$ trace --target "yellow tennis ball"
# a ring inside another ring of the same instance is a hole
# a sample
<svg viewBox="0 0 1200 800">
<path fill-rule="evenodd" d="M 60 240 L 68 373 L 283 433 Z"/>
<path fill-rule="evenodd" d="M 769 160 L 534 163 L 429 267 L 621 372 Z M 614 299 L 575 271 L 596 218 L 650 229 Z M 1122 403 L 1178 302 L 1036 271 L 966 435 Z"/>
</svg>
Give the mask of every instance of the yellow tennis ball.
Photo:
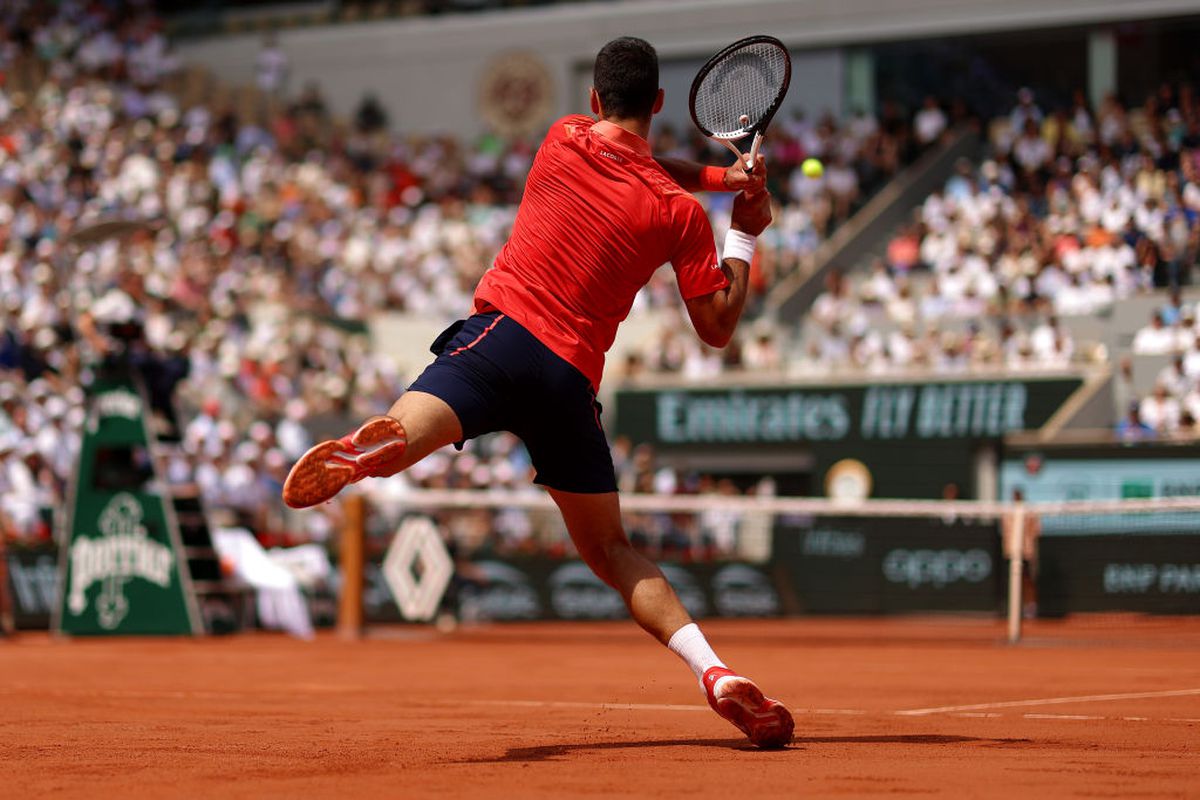
<svg viewBox="0 0 1200 800">
<path fill-rule="evenodd" d="M 821 161 L 815 158 L 809 158 L 804 160 L 801 166 L 803 174 L 810 178 L 818 178 L 823 175 L 824 169 Z"/>
</svg>

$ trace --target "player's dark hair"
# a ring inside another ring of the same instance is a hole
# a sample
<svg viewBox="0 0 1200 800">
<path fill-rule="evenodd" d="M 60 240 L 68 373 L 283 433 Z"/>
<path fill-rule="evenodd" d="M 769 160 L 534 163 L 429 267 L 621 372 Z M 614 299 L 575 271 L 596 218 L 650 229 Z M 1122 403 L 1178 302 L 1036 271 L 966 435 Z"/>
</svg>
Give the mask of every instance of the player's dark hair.
<svg viewBox="0 0 1200 800">
<path fill-rule="evenodd" d="M 604 113 L 608 116 L 619 119 L 649 118 L 652 114 L 659 87 L 659 75 L 657 55 L 654 47 L 644 40 L 634 37 L 620 37 L 609 42 L 598 52 L 594 67 L 593 85 L 599 97 Z"/>
</svg>

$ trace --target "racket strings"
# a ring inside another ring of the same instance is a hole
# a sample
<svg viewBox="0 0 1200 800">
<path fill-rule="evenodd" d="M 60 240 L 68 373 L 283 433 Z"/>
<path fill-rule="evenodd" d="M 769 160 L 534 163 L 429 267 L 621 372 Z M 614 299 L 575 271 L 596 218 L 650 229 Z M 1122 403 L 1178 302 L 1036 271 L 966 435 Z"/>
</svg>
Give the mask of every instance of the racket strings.
<svg viewBox="0 0 1200 800">
<path fill-rule="evenodd" d="M 714 135 L 731 135 L 752 128 L 771 111 L 786 83 L 788 64 L 787 51 L 771 43 L 755 43 L 734 51 L 712 67 L 699 83 L 694 96 L 694 112 L 697 123 Z"/>
</svg>

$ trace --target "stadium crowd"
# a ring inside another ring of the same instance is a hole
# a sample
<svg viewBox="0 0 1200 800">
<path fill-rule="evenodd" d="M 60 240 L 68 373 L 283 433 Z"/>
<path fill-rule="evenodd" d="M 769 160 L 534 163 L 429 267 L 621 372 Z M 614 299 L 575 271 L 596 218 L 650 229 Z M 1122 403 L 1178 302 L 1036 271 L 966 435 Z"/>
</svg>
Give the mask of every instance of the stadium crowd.
<svg viewBox="0 0 1200 800">
<path fill-rule="evenodd" d="M 911 120 L 894 104 L 885 102 L 878 116 L 859 110 L 841 124 L 828 114 L 814 120 L 799 111 L 774 125 L 764 145 L 769 163 L 769 185 L 776 200 L 773 225 L 763 232 L 752 272 L 748 316 L 755 316 L 768 289 L 782 278 L 808 267 L 819 244 L 922 150 L 938 143 L 950 124 L 950 118 L 931 101 Z M 686 378 L 701 380 L 726 371 L 776 369 L 784 363 L 778 333 L 770 325 L 744 326 L 729 347 L 718 353 L 691 336 L 678 313 L 666 313 L 657 336 L 640 351 L 631 354 L 622 368 L 626 378 L 645 373 L 678 373 Z M 655 153 L 705 162 L 724 157 L 703 137 L 693 132 L 685 146 L 668 126 L 656 134 Z M 645 290 L 651 306 L 679 311 L 671 272 L 661 269 Z M 723 237 L 728 221 L 729 195 L 705 196 L 718 238 Z M 809 157 L 822 160 L 826 168 L 820 177 L 807 177 L 799 167 Z"/>
<path fill-rule="evenodd" d="M 1118 423 L 1118 433 L 1124 439 L 1131 440 L 1200 435 L 1200 331 L 1195 304 L 1185 302 L 1177 288 L 1170 293 L 1168 302 L 1152 313 L 1149 323 L 1136 332 L 1131 345 L 1132 357 L 1166 357 L 1168 362 L 1158 370 L 1152 390 L 1145 397 L 1133 397 L 1133 358 L 1127 357 L 1121 362 L 1119 377 L 1123 391 L 1122 396 L 1128 400 L 1126 415 Z"/>
<path fill-rule="evenodd" d="M 323 539 L 336 524 L 336 504 L 302 516 L 287 513 L 277 499 L 289 464 L 311 444 L 314 426 L 327 433 L 350 419 L 384 411 L 409 379 L 369 346 L 361 321 L 378 309 L 412 310 L 449 319 L 468 308 L 473 287 L 508 232 L 533 150 L 530 143 L 487 137 L 470 149 L 450 137 L 402 137 L 387 133 L 377 113 L 359 114 L 353 126 L 331 119 L 316 87 L 308 87 L 264 123 L 202 104 L 185 108 L 168 88 L 179 67 L 157 17 L 144 4 L 8 3 L 0 13 L 4 83 L 0 96 L 0 372 L 0 524 L 10 536 L 45 539 L 53 527 L 48 509 L 64 509 L 84 412 L 82 391 L 103 364 L 127 359 L 142 371 L 159 412 L 155 425 L 169 435 L 172 413 L 164 399 L 176 394 L 182 410 L 180 447 L 166 449 L 166 473 L 174 483 L 194 483 L 218 523 L 241 522 L 260 532 Z M 425 485 L 486 486 L 527 481 L 523 450 L 509 437 L 492 437 L 415 469 L 408 482 Z M 124 238 L 89 243 L 72 237 L 98 220 L 147 219 L 153 223 Z M 816 147 L 835 140 L 824 124 L 811 132 Z M 653 286 L 640 302 L 660 302 Z"/>
<path fill-rule="evenodd" d="M 806 373 L 843 367 L 876 372 L 920 366 L 950 373 L 975 366 L 1055 369 L 1075 361 L 1105 360 L 1109 355 L 1101 346 L 1074 342 L 1063 319 L 1102 313 L 1123 298 L 1155 288 L 1191 283 L 1200 250 L 1200 111 L 1191 87 L 1164 86 L 1139 109 L 1126 109 L 1111 97 L 1094 114 L 1078 91 L 1072 107 L 1043 112 L 1031 91 L 1022 89 L 1010 117 L 992 124 L 991 155 L 979 165 L 963 160 L 942 190 L 932 193 L 888 243 L 886 253 L 861 274 L 831 275 L 809 318 L 799 365 Z M 1195 347 L 1177 319 L 1156 321 L 1156 329 L 1140 334 L 1134 350 L 1151 347 L 1167 352 Z"/>
<path fill-rule="evenodd" d="M 386 112 L 369 102 L 350 124 L 331 118 L 316 86 L 308 86 L 265 119 L 240 117 L 224 107 L 184 106 L 169 88 L 180 66 L 156 16 L 142 3 L 15 3 L 0 9 L 0 378 L 0 528 L 15 538 L 46 539 L 54 526 L 49 509 L 63 509 L 84 415 L 82 390 L 101 364 L 126 358 L 139 365 L 155 398 L 178 396 L 180 446 L 166 452 L 165 472 L 175 484 L 194 483 L 218 523 L 244 523 L 267 539 L 325 539 L 339 522 L 337 503 L 298 516 L 281 507 L 278 490 L 290 464 L 321 434 L 385 409 L 410 379 L 370 346 L 361 322 L 376 310 L 413 310 L 450 319 L 469 307 L 471 292 L 510 228 L 535 144 L 489 136 L 469 146 L 450 137 L 402 137 L 386 130 Z M 645 353 L 631 357 L 626 370 L 673 371 L 701 380 L 729 368 L 821 370 L 846 359 L 868 368 L 913 364 L 953 370 L 973 363 L 1060 364 L 1082 355 L 1057 319 L 1158 283 L 1186 280 L 1197 248 L 1196 115 L 1189 93 L 1148 104 L 1139 129 L 1119 106 L 1039 117 L 1044 145 L 1018 137 L 977 170 L 967 165 L 929 202 L 863 281 L 835 277 L 811 315 L 824 332 L 792 360 L 769 327 L 746 325 L 741 339 L 721 354 L 703 347 L 673 322 Z M 838 122 L 797 115 L 779 122 L 768 144 L 777 221 L 765 235 L 752 277 L 759 293 L 807 259 L 820 241 L 917 152 L 937 141 L 951 121 L 931 100 L 911 120 L 892 105 Z M 499 434 L 432 457 L 399 479 L 371 484 L 380 506 L 394 510 L 411 486 L 529 488 L 527 456 L 515 438 Z M 734 484 L 662 468 L 648 450 L 617 441 L 613 450 L 623 488 L 636 491 L 731 494 Z M 635 526 L 648 549 L 726 553 L 735 544 L 729 519 L 642 518 Z M 724 158 L 703 138 L 662 128 L 653 143 L 658 153 L 708 160 Z M 95 221 L 114 217 L 154 221 L 128 238 L 85 245 L 71 236 Z M 524 547 L 538 537 L 528 514 L 501 512 L 490 526 L 500 547 Z M 671 272 L 662 270 L 634 306 L 677 308 Z M 970 323 L 959 333 L 939 330 L 949 319 L 993 321 L 995 336 Z M 828 164 L 820 181 L 803 177 L 798 164 L 813 155 Z M 728 218 L 729 196 L 703 197 L 718 225 Z M 1037 122 L 1024 99 L 1013 116 L 1024 132 Z M 455 515 L 452 526 L 473 537 L 471 515 Z M 172 415 L 160 401 L 159 429 L 170 428 Z"/>
</svg>

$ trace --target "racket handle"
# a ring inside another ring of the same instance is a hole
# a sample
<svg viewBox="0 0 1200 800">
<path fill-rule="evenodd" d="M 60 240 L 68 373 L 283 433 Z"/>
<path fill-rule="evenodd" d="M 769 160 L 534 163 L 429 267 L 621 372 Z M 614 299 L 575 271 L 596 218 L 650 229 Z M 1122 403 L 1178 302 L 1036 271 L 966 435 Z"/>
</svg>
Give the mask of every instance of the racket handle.
<svg viewBox="0 0 1200 800">
<path fill-rule="evenodd" d="M 730 140 L 718 140 L 732 152 L 739 161 L 745 158 L 740 150 Z"/>
<path fill-rule="evenodd" d="M 746 173 L 752 174 L 757 161 L 758 152 L 763 138 L 761 132 L 755 134 L 750 151 L 747 157 Z"/>
</svg>

